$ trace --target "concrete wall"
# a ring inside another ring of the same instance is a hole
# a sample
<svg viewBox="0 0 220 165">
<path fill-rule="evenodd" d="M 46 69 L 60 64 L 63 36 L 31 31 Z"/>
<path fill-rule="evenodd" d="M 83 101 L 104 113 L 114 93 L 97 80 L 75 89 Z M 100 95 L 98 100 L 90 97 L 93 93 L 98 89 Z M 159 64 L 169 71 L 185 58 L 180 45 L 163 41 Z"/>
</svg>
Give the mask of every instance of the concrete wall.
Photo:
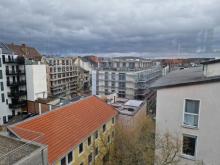
<svg viewBox="0 0 220 165">
<path fill-rule="evenodd" d="M 177 87 L 162 89 L 157 90 L 157 99 L 156 122 L 156 132 L 162 134 L 168 131 L 170 133 L 174 136 L 178 136 L 181 141 L 183 134 L 193 135 L 197 136 L 196 153 L 195 160 L 203 160 L 206 165 L 216 165 L 220 164 L 220 149 L 220 143 L 219 128 L 220 122 L 219 118 L 220 114 L 220 83 L 207 83 L 207 84 L 187 86 L 181 87 Z M 184 99 L 189 99 L 200 100 L 199 119 L 199 127 L 195 129 L 186 128 L 182 125 L 183 121 L 184 103 Z M 187 165 L 191 165 L 195 163 L 193 160 L 182 158 L 182 164 L 186 163 Z"/>
<path fill-rule="evenodd" d="M 27 92 L 27 100 L 33 101 L 37 99 L 38 98 L 47 98 L 47 78 L 46 69 L 46 65 L 41 64 L 39 65 L 27 65 L 25 66 L 26 74 Z"/>
<path fill-rule="evenodd" d="M 210 64 L 204 65 L 204 74 L 207 76 L 216 76 L 220 75 L 220 63 L 212 63 L 214 64 Z"/>
<path fill-rule="evenodd" d="M 142 106 L 136 114 L 132 116 L 120 114 L 120 113 L 118 114 L 117 119 L 118 123 L 122 125 L 124 127 L 122 128 L 128 129 L 128 131 L 132 129 L 135 129 L 138 125 L 139 127 L 139 123 L 141 118 L 146 116 L 146 104 L 143 104 Z"/>
<path fill-rule="evenodd" d="M 42 147 L 38 149 L 29 155 L 28 155 L 19 161 L 14 164 L 17 165 L 48 165 L 48 151 L 47 147 Z"/>
</svg>

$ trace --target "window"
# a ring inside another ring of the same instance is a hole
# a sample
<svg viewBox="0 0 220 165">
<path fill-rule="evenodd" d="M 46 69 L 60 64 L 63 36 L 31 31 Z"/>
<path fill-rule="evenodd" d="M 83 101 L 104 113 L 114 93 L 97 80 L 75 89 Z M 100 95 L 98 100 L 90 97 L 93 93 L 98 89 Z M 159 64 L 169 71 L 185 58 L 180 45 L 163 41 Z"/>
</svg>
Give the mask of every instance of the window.
<svg viewBox="0 0 220 165">
<path fill-rule="evenodd" d="M 112 124 L 116 123 L 115 122 L 115 118 L 113 116 L 112 120 Z"/>
<path fill-rule="evenodd" d="M 3 78 L 2 71 L 1 69 L 0 71 L 0 79 L 2 79 Z"/>
<path fill-rule="evenodd" d="M 82 153 L 83 151 L 83 144 L 82 142 L 79 146 L 79 153 Z"/>
<path fill-rule="evenodd" d="M 103 127 L 103 132 L 107 131 L 106 130 L 106 124 L 104 124 Z"/>
<path fill-rule="evenodd" d="M 189 99 L 185 100 L 184 118 L 184 125 L 190 126 L 193 127 L 198 127 L 198 123 L 199 107 L 199 101 L 197 100 L 187 100 Z"/>
<path fill-rule="evenodd" d="M 1 91 L 5 90 L 4 89 L 3 82 L 1 82 Z"/>
<path fill-rule="evenodd" d="M 107 140 L 108 144 L 110 141 L 110 136 L 108 135 Z"/>
<path fill-rule="evenodd" d="M 92 145 L 91 144 L 91 135 L 88 139 L 88 146 Z"/>
<path fill-rule="evenodd" d="M 108 89 L 105 89 L 105 95 L 108 95 Z"/>
<path fill-rule="evenodd" d="M 129 67 L 130 69 L 134 69 L 135 68 L 135 64 L 136 63 L 133 62 L 129 63 Z"/>
<path fill-rule="evenodd" d="M 112 80 L 115 80 L 115 73 L 111 73 L 111 76 Z"/>
<path fill-rule="evenodd" d="M 119 73 L 119 80 L 125 80 L 125 73 Z"/>
<path fill-rule="evenodd" d="M 119 88 L 121 89 L 125 89 L 126 85 L 125 82 L 119 82 Z"/>
<path fill-rule="evenodd" d="M 126 93 L 124 92 L 126 91 L 118 91 L 118 97 L 121 98 L 125 98 Z"/>
<path fill-rule="evenodd" d="M 98 131 L 96 131 L 94 135 L 96 140 L 98 137 Z"/>
<path fill-rule="evenodd" d="M 114 88 L 115 88 L 115 82 L 111 82 L 111 87 Z"/>
<path fill-rule="evenodd" d="M 61 165 L 66 165 L 66 157 L 65 157 L 61 159 Z"/>
<path fill-rule="evenodd" d="M 2 102 L 5 102 L 5 98 L 4 93 L 1 94 Z"/>
<path fill-rule="evenodd" d="M 68 153 L 68 163 L 71 163 L 73 160 L 73 152 L 72 151 Z"/>
<path fill-rule="evenodd" d="M 108 81 L 105 81 L 105 87 L 108 87 Z"/>
<path fill-rule="evenodd" d="M 183 143 L 182 152 L 185 156 L 186 155 L 194 157 L 195 155 L 196 147 L 196 143 L 197 137 L 195 136 L 187 135 L 183 135 Z"/>
<path fill-rule="evenodd" d="M 92 154 L 91 152 L 88 156 L 88 164 L 90 165 L 92 162 Z"/>
<path fill-rule="evenodd" d="M 114 138 L 114 131 L 112 131 L 112 138 Z"/>
<path fill-rule="evenodd" d="M 108 72 L 105 72 L 105 78 L 107 81 L 108 77 Z"/>
<path fill-rule="evenodd" d="M 95 150 L 95 156 L 97 156 L 99 151 L 98 152 L 98 147 L 96 147 Z"/>
</svg>

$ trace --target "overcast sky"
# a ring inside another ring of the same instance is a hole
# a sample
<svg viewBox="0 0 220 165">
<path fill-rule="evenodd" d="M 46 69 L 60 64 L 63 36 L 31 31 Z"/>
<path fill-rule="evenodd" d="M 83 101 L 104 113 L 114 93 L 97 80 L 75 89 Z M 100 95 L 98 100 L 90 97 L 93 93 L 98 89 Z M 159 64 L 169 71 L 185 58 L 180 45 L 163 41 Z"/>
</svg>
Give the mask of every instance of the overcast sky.
<svg viewBox="0 0 220 165">
<path fill-rule="evenodd" d="M 38 48 L 41 52 L 55 54 L 88 53 L 127 53 L 134 52 L 138 53 L 149 52 L 208 52 L 220 50 L 220 4 L 219 0 L 0 0 L 0 41 L 11 43 L 26 43 Z"/>
</svg>

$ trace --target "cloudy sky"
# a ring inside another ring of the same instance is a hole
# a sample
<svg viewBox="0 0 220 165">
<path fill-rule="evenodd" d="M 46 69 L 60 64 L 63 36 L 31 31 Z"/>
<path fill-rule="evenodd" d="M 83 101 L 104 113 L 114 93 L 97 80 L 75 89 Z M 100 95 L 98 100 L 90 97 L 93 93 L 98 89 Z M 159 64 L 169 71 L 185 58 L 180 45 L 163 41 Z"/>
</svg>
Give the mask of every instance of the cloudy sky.
<svg viewBox="0 0 220 165">
<path fill-rule="evenodd" d="M 108 53 L 145 53 L 143 52 L 153 53 L 170 52 L 174 53 L 187 52 L 191 53 L 206 52 L 214 52 L 220 50 L 220 5 L 219 0 L 0 0 L 0 41 L 11 43 L 26 43 L 37 48 L 42 52 L 50 54 L 93 53 L 101 54 Z"/>
</svg>

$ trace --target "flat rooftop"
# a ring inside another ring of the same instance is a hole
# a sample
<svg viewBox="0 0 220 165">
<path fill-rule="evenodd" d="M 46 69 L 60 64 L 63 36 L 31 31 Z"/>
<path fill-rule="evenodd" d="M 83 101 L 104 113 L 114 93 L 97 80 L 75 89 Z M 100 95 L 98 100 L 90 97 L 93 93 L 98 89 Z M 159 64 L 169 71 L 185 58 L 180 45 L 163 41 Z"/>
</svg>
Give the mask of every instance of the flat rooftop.
<svg viewBox="0 0 220 165">
<path fill-rule="evenodd" d="M 17 162 L 23 158 L 30 154 L 37 149 L 41 147 L 33 144 L 27 143 L 26 143 L 17 139 L 5 136 L 0 135 L 0 163 L 1 165 L 6 164 L 13 164 Z"/>
<path fill-rule="evenodd" d="M 134 116 L 139 110 L 143 105 L 144 102 L 139 100 L 135 100 L 121 99 L 119 98 L 113 103 L 110 104 L 119 112 L 119 114 L 131 116 Z"/>
<path fill-rule="evenodd" d="M 220 76 L 218 76 L 206 77 L 203 73 L 203 68 L 201 67 L 196 67 L 192 68 L 187 68 L 180 70 L 173 71 L 169 73 L 165 76 L 159 79 L 154 83 L 153 83 L 151 87 L 154 88 L 163 88 L 179 86 L 190 85 L 202 83 L 208 83 L 213 82 L 220 81 Z"/>
</svg>

